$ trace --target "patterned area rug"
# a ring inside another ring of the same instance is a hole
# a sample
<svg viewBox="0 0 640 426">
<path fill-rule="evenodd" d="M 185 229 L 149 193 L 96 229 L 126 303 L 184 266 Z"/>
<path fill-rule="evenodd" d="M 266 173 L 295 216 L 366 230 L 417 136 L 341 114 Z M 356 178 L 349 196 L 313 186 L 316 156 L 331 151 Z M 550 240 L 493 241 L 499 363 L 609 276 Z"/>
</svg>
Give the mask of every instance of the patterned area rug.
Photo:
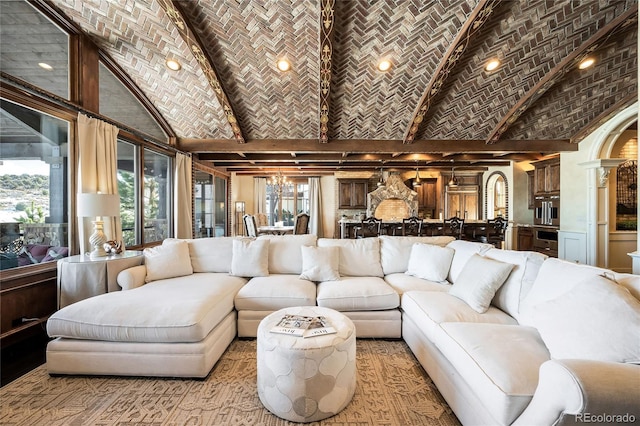
<svg viewBox="0 0 640 426">
<path fill-rule="evenodd" d="M 50 377 L 42 366 L 0 389 L 0 424 L 5 425 L 229 425 L 291 425 L 292 423 L 274 416 L 262 406 L 256 391 L 256 340 L 236 339 L 205 380 L 104 377 Z M 403 341 L 395 341 L 362 339 L 357 341 L 357 387 L 353 400 L 341 413 L 313 425 L 364 426 L 369 425 L 460 425 L 432 382 Z"/>
</svg>

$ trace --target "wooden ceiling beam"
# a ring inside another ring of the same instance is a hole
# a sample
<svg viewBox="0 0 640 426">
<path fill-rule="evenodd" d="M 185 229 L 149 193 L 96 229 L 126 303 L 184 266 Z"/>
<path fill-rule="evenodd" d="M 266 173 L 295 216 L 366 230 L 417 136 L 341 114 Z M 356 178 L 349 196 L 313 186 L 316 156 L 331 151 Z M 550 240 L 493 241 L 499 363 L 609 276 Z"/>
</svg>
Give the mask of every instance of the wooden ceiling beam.
<svg viewBox="0 0 640 426">
<path fill-rule="evenodd" d="M 437 95 L 454 68 L 462 58 L 464 53 L 472 38 L 489 18 L 492 13 L 500 4 L 500 0 L 480 0 L 462 27 L 451 45 L 441 60 L 432 78 L 428 84 L 414 113 L 409 123 L 409 127 L 405 132 L 403 139 L 403 144 L 412 144 L 423 120 L 430 107 L 433 100 Z"/>
<path fill-rule="evenodd" d="M 331 140 L 326 144 L 320 144 L 314 139 L 270 139 L 248 140 L 240 146 L 232 140 L 224 139 L 198 139 L 182 138 L 177 140 L 179 149 L 195 153 L 277 153 L 341 153 L 348 152 L 352 154 L 392 154 L 398 151 L 398 144 L 402 144 L 402 140 Z M 579 147 L 564 138 L 558 140 L 502 140 L 497 144 L 486 144 L 485 140 L 416 140 L 412 143 L 402 145 L 402 149 L 406 154 L 425 153 L 524 153 L 529 152 L 548 153 L 568 151 L 577 151 Z"/>
<path fill-rule="evenodd" d="M 334 12 L 335 0 L 320 0 L 320 7 L 320 90 L 319 139 L 320 143 L 327 143 L 329 140 L 328 136 L 329 118 L 329 104 L 331 89 L 333 44 Z"/>
<path fill-rule="evenodd" d="M 184 42 L 189 46 L 189 50 L 192 52 L 209 84 L 213 90 L 219 103 L 223 109 L 227 121 L 234 135 L 236 143 L 244 143 L 245 139 L 237 121 L 237 119 L 229 100 L 221 85 L 220 80 L 212 64 L 211 58 L 208 55 L 207 50 L 194 32 L 190 22 L 186 18 L 177 0 L 158 0 L 158 2 L 174 25 Z"/>
<path fill-rule="evenodd" d="M 534 85 L 525 95 L 521 97 L 518 101 L 500 121 L 497 125 L 490 133 L 487 139 L 487 144 L 495 143 L 522 114 L 529 108 L 552 87 L 560 81 L 571 71 L 577 68 L 578 64 L 584 59 L 604 44 L 610 35 L 614 33 L 619 29 L 630 25 L 636 21 L 638 11 L 637 4 L 634 7 L 617 17 L 599 30 L 585 42 L 567 56 Z"/>
<path fill-rule="evenodd" d="M 284 174 L 288 175 L 292 172 L 305 172 L 310 173 L 322 171 L 322 172 L 333 173 L 337 171 L 366 171 L 374 173 L 377 169 L 372 169 L 371 165 L 364 165 L 360 164 L 352 165 L 351 164 L 338 166 L 316 165 L 303 168 L 294 167 L 288 169 L 286 165 L 280 166 L 276 165 L 264 166 L 240 166 L 220 167 L 229 172 L 233 172 L 240 173 L 244 172 L 253 174 L 260 173 L 271 174 L 280 171 Z M 471 162 L 464 163 L 460 166 L 456 165 L 456 171 L 463 170 L 471 170 L 488 169 L 488 167 L 505 167 L 509 165 L 509 161 L 493 161 L 495 162 L 478 164 Z M 385 165 L 384 172 L 400 172 L 415 171 L 415 164 L 413 167 L 403 166 Z M 435 164 L 419 168 L 422 170 L 451 170 L 451 164 L 447 162 L 440 164 Z"/>
<path fill-rule="evenodd" d="M 372 162 L 377 164 L 381 161 L 388 163 L 424 164 L 428 162 L 443 161 L 446 156 L 446 161 L 483 161 L 506 160 L 520 161 L 540 159 L 544 155 L 536 153 L 502 153 L 498 155 L 493 153 L 473 154 L 460 154 L 449 156 L 438 154 L 405 154 L 395 157 L 391 154 L 356 154 L 345 158 L 340 154 L 301 154 L 293 158 L 287 154 L 277 154 L 257 153 L 242 157 L 233 154 L 223 153 L 200 153 L 197 158 L 202 161 L 212 161 L 218 164 L 242 164 L 247 162 L 264 164 L 271 163 L 293 163 L 297 164 L 314 163 L 339 163 Z"/>
</svg>

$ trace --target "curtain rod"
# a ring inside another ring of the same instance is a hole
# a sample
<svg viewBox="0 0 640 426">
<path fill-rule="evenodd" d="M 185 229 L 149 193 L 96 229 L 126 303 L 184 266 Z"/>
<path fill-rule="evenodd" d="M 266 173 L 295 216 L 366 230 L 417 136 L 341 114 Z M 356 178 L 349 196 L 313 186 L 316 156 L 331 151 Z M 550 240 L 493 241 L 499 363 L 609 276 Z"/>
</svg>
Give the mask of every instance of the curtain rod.
<svg viewBox="0 0 640 426">
<path fill-rule="evenodd" d="M 0 78 L 4 81 L 28 92 L 36 95 L 41 96 L 59 106 L 62 106 L 75 111 L 86 115 L 91 118 L 99 119 L 117 127 L 121 130 L 128 132 L 157 147 L 175 153 L 179 153 L 191 155 L 191 153 L 180 150 L 138 130 L 132 128 L 117 121 L 92 111 L 90 111 L 72 102 L 57 95 L 48 92 L 32 84 L 6 73 L 3 70 L 0 74 Z"/>
</svg>

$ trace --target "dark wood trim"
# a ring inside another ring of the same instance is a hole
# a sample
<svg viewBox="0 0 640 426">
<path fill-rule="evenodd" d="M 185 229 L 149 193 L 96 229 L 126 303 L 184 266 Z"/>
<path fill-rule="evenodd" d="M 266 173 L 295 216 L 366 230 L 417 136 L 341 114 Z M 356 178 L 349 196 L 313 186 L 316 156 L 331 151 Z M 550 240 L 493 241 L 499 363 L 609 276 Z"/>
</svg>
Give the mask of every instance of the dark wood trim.
<svg viewBox="0 0 640 426">
<path fill-rule="evenodd" d="M 320 0 L 320 37 L 319 42 L 320 50 L 319 54 L 320 60 L 320 72 L 319 79 L 320 83 L 319 92 L 319 109 L 320 113 L 319 118 L 319 141 L 322 143 L 327 143 L 329 139 L 328 134 L 331 90 L 333 42 L 334 16 L 334 12 L 335 0 Z"/>
<path fill-rule="evenodd" d="M 0 73 L 3 79 L 0 83 L 0 97 L 21 105 L 64 120 L 71 121 L 77 120 L 77 112 L 75 109 L 60 105 L 58 102 L 54 102 L 44 97 L 36 96 L 30 91 L 18 86 L 8 83 L 4 78 L 9 75 Z"/>
<path fill-rule="evenodd" d="M 622 26 L 628 25 L 628 20 L 637 17 L 638 10 L 637 5 L 630 10 L 617 17 L 599 30 L 585 42 L 567 56 L 534 85 L 525 95 L 521 97 L 518 101 L 500 121 L 490 133 L 487 139 L 487 143 L 495 143 L 520 116 L 552 87 L 560 81 L 586 57 L 591 54 L 603 44 L 610 35 Z M 575 135 L 572 139 L 572 141 L 576 139 Z"/>
<path fill-rule="evenodd" d="M 403 139 L 403 144 L 410 144 L 414 143 L 414 139 L 431 105 L 432 101 L 437 95 L 454 68 L 462 58 L 463 54 L 470 43 L 472 36 L 476 34 L 488 20 L 492 13 L 500 4 L 500 0 L 480 0 L 460 30 L 458 34 L 441 60 L 432 78 L 425 89 L 416 109 L 413 114 L 409 123 L 409 127 L 405 132 Z"/>
<path fill-rule="evenodd" d="M 410 144 L 402 144 L 402 140 L 331 140 L 325 144 L 318 144 L 316 139 L 273 139 L 247 140 L 245 144 L 239 145 L 232 140 L 226 139 L 202 139 L 180 138 L 178 142 L 178 148 L 189 152 L 248 153 L 315 153 L 319 152 L 328 153 L 386 153 L 393 154 L 399 151 L 406 153 L 450 153 L 455 152 L 478 153 L 485 152 L 510 153 L 577 151 L 577 147 L 566 139 L 554 140 L 503 140 L 498 144 L 487 145 L 484 140 L 416 140 Z"/>
<path fill-rule="evenodd" d="M 232 132 L 237 143 L 244 143 L 245 139 L 243 133 L 237 120 L 237 117 L 215 69 L 207 50 L 195 31 L 190 21 L 186 18 L 179 1 L 171 0 L 158 0 L 160 7 L 162 7 L 180 35 L 185 44 L 189 47 L 214 93 L 224 112 Z"/>
</svg>

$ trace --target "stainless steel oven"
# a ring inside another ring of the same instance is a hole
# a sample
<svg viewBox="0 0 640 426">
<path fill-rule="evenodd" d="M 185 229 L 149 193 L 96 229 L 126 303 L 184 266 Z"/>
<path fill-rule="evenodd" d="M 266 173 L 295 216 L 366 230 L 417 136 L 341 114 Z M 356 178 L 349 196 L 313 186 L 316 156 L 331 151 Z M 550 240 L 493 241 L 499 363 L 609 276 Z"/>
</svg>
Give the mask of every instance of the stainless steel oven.
<svg viewBox="0 0 640 426">
<path fill-rule="evenodd" d="M 536 196 L 535 199 L 534 220 L 534 224 L 538 225 L 559 226 L 560 224 L 560 195 L 545 195 L 543 196 Z"/>
<path fill-rule="evenodd" d="M 534 227 L 534 234 L 533 247 L 535 251 L 541 252 L 546 254 L 550 256 L 557 256 L 558 246 L 558 230 L 550 227 Z"/>
</svg>

